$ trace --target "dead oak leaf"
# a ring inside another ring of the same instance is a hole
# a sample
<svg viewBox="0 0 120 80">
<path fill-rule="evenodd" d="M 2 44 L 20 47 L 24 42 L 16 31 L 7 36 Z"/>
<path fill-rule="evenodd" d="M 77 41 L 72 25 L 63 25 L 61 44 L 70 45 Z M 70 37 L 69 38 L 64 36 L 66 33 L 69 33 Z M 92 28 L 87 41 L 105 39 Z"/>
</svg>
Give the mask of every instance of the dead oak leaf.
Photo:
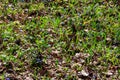
<svg viewBox="0 0 120 80">
<path fill-rule="evenodd" d="M 51 52 L 51 54 L 53 57 L 61 59 L 60 52 L 61 51 L 55 50 Z"/>
</svg>

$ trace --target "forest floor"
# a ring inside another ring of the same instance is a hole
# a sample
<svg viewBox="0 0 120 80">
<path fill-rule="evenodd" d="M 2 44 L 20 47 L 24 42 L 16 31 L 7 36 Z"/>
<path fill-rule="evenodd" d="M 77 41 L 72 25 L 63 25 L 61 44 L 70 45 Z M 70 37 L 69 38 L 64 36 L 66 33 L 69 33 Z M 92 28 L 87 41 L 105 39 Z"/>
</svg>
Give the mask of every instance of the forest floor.
<svg viewBox="0 0 120 80">
<path fill-rule="evenodd" d="M 31 2 L 22 0 L 19 3 L 18 0 L 4 0 L 0 2 L 0 80 L 120 80 L 120 5 L 120 1 L 116 2 L 112 0 L 49 0 L 33 1 Z"/>
</svg>

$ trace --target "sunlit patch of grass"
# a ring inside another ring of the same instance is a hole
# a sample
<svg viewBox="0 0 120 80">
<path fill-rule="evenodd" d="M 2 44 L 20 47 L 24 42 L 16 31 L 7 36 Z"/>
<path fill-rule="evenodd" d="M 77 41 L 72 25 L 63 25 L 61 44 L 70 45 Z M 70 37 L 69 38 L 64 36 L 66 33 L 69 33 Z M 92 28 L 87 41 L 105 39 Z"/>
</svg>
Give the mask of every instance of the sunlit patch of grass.
<svg viewBox="0 0 120 80">
<path fill-rule="evenodd" d="M 29 10 L 30 12 L 38 10 L 38 11 L 45 8 L 43 3 L 39 3 L 37 4 L 31 4 L 29 8 Z"/>
</svg>

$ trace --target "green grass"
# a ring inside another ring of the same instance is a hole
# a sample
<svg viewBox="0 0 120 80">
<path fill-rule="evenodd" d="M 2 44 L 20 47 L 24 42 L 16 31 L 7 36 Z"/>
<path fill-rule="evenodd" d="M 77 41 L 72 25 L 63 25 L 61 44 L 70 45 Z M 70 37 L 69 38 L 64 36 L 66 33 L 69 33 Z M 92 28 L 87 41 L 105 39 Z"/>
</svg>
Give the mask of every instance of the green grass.
<svg viewBox="0 0 120 80">
<path fill-rule="evenodd" d="M 66 0 L 60 1 L 62 0 L 50 1 L 46 2 L 42 1 L 39 2 L 31 0 L 33 2 L 23 2 L 15 0 L 11 1 L 7 0 L 0 2 L 0 67 L 0 79 L 5 80 L 3 79 L 9 78 L 12 80 L 13 78 L 22 79 L 31 78 L 36 80 L 43 79 L 41 80 L 62 79 L 68 80 L 87 79 L 119 79 L 120 69 L 120 65 L 119 67 L 120 61 L 120 15 L 119 11 L 120 7 L 116 1 L 109 0 L 108 2 L 105 0 L 95 0 L 91 1 L 87 0 Z M 42 54 L 42 59 L 40 58 Z M 90 74 L 86 76 L 85 74 Z M 85 73 L 81 72 L 85 71 Z"/>
</svg>

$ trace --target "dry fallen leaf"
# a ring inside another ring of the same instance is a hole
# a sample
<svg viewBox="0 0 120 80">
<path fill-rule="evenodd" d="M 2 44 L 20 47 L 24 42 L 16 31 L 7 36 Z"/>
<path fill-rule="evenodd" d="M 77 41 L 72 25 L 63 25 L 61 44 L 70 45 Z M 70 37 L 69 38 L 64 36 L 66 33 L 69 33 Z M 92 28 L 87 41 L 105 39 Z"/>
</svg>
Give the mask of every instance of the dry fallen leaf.
<svg viewBox="0 0 120 80">
<path fill-rule="evenodd" d="M 5 69 L 5 67 L 1 66 L 0 67 L 0 73 L 2 73 Z"/>
<path fill-rule="evenodd" d="M 113 74 L 111 70 L 109 70 L 105 73 L 106 75 L 107 76 L 112 76 Z"/>
<path fill-rule="evenodd" d="M 76 67 L 81 67 L 83 65 L 79 63 L 75 63 L 73 64 L 72 64 L 71 68 L 74 69 L 78 68 Z"/>
<path fill-rule="evenodd" d="M 79 74 L 77 74 L 79 78 L 83 79 L 84 80 L 90 80 L 89 73 L 88 73 L 84 70 L 81 71 L 77 73 Z"/>
<path fill-rule="evenodd" d="M 88 76 L 90 74 L 88 73 L 84 70 L 82 70 L 81 73 L 83 76 Z"/>
<path fill-rule="evenodd" d="M 4 21 L 0 21 L 0 24 L 4 23 L 2 22 Z"/>
<path fill-rule="evenodd" d="M 57 54 L 61 52 L 57 50 L 56 50 L 51 52 L 54 54 Z"/>
<path fill-rule="evenodd" d="M 26 79 L 24 80 L 33 80 L 32 77 L 26 77 Z"/>
<path fill-rule="evenodd" d="M 74 57 L 77 58 L 88 58 L 90 55 L 87 53 L 76 53 Z"/>
</svg>

